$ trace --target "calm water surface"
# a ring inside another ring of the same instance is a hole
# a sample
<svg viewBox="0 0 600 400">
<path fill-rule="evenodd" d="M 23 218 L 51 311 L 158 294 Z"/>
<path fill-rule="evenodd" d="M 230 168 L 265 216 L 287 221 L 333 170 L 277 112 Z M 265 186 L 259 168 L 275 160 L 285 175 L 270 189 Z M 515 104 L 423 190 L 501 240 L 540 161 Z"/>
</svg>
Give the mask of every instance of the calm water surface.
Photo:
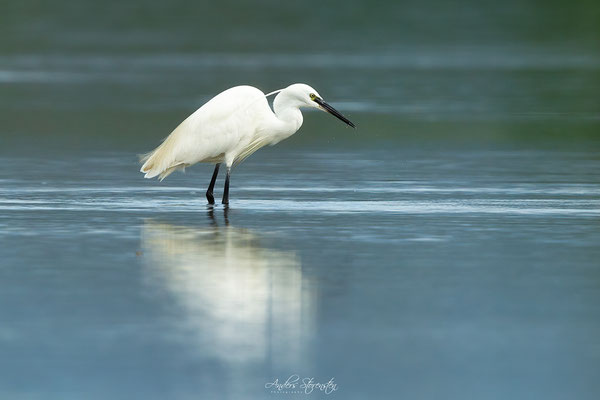
<svg viewBox="0 0 600 400">
<path fill-rule="evenodd" d="M 3 394 L 26 393 L 33 398 L 123 398 L 133 395 L 145 398 L 265 398 L 272 394 L 263 384 L 295 374 L 325 382 L 333 377 L 343 398 L 364 398 L 374 393 L 386 397 L 506 398 L 510 396 L 556 398 L 577 394 L 580 399 L 599 389 L 595 374 L 599 366 L 600 234 L 600 158 L 588 151 L 426 151 L 406 153 L 394 151 L 266 151 L 234 171 L 231 209 L 207 207 L 203 192 L 211 167 L 195 167 L 162 183 L 141 180 L 132 155 L 115 153 L 57 159 L 2 158 L 20 174 L 0 173 L 0 251 L 2 255 L 0 306 L 3 357 L 1 378 Z"/>
</svg>

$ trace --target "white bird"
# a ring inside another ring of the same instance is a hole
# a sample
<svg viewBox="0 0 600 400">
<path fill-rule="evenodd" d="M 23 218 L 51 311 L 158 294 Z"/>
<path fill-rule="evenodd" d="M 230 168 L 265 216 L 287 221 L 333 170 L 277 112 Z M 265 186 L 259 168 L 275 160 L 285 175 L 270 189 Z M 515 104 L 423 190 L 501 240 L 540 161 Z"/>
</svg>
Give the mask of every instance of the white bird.
<svg viewBox="0 0 600 400">
<path fill-rule="evenodd" d="M 226 164 L 227 170 L 222 203 L 229 204 L 229 183 L 231 168 L 265 145 L 273 145 L 291 136 L 302 126 L 303 118 L 300 107 L 318 108 L 335 116 L 350 126 L 356 126 L 322 99 L 315 89 L 305 84 L 298 83 L 265 95 L 261 90 L 251 86 L 239 86 L 228 89 L 214 97 L 186 119 L 154 150 L 141 158 L 143 164 L 140 171 L 148 178 L 158 177 L 162 180 L 176 170 L 185 168 L 199 162 L 212 163 L 216 164 L 206 195 L 209 204 L 214 204 L 213 190 L 221 162 Z M 278 93 L 273 102 L 273 112 L 266 97 Z"/>
</svg>

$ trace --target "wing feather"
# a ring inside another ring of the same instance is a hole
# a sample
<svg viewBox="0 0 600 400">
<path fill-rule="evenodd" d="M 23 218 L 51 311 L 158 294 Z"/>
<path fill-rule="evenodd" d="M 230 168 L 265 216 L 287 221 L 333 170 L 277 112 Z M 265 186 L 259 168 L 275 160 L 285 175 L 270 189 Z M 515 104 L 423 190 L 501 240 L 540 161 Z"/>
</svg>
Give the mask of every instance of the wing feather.
<svg viewBox="0 0 600 400">
<path fill-rule="evenodd" d="M 145 173 L 145 178 L 152 178 L 158 176 L 161 180 L 177 169 L 181 169 L 199 162 L 221 162 L 228 151 L 239 146 L 244 140 L 252 141 L 258 123 L 252 108 L 258 100 L 265 99 L 264 93 L 257 89 L 249 86 L 239 86 L 227 90 L 216 96 L 183 121 L 156 149 L 142 156 L 140 160 L 143 164 L 140 171 Z M 247 154 L 243 156 L 242 160 L 258 149 L 258 143 L 252 143 L 252 151 L 248 149 Z"/>
</svg>

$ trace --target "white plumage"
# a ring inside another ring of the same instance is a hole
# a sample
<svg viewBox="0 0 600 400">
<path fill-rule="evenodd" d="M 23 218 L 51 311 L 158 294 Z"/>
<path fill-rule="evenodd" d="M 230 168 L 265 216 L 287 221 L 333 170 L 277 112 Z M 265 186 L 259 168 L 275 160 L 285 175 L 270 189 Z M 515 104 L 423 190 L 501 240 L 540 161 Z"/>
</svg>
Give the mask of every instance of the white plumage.
<svg viewBox="0 0 600 400">
<path fill-rule="evenodd" d="M 304 84 L 294 84 L 286 88 L 269 94 L 278 93 L 273 102 L 274 113 L 268 103 L 266 95 L 258 89 L 250 86 L 239 86 L 231 88 L 217 95 L 184 120 L 156 149 L 142 157 L 143 164 L 140 171 L 144 173 L 146 178 L 158 177 L 162 180 L 176 170 L 185 168 L 199 162 L 217 163 L 207 195 L 209 203 L 213 204 L 212 191 L 220 163 L 225 163 L 227 167 L 227 177 L 223 202 L 227 205 L 228 199 L 229 175 L 232 166 L 238 164 L 255 151 L 266 145 L 273 145 L 295 133 L 304 121 L 299 107 L 308 107 L 319 108 L 332 114 L 354 127 L 352 123 L 329 105 L 325 103 L 314 89 Z"/>
</svg>

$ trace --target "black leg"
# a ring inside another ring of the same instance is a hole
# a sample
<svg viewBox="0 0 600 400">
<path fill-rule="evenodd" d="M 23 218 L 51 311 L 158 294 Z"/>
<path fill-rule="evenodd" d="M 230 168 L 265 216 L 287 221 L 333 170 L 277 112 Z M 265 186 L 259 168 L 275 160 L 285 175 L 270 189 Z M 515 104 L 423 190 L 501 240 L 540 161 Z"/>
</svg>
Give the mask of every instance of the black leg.
<svg viewBox="0 0 600 400">
<path fill-rule="evenodd" d="M 225 183 L 223 195 L 222 204 L 227 205 L 229 204 L 229 190 L 230 172 L 231 168 L 229 167 L 228 166 L 227 171 Z"/>
<path fill-rule="evenodd" d="M 208 188 L 206 194 L 207 199 L 209 204 L 215 204 L 214 200 L 213 191 L 219 171 L 220 163 L 215 164 L 215 168 Z"/>
</svg>

